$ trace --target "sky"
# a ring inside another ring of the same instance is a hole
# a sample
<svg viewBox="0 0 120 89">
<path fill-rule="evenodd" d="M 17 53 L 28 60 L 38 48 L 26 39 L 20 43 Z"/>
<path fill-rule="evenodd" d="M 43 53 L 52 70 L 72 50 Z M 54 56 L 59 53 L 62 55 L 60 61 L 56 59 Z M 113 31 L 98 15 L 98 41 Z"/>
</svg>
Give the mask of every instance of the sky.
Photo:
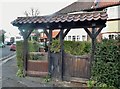
<svg viewBox="0 0 120 89">
<path fill-rule="evenodd" d="M 7 35 L 10 36 L 15 36 L 19 33 L 19 29 L 18 31 L 17 27 L 14 26 L 10 23 L 18 17 L 25 16 L 24 13 L 26 11 L 30 12 L 30 10 L 31 8 L 38 9 L 40 13 L 39 15 L 48 15 L 52 14 L 68 5 L 78 0 L 63 0 L 65 1 L 61 0 L 1 0 L 0 3 L 0 29 L 1 29 L 5 30 Z"/>
</svg>

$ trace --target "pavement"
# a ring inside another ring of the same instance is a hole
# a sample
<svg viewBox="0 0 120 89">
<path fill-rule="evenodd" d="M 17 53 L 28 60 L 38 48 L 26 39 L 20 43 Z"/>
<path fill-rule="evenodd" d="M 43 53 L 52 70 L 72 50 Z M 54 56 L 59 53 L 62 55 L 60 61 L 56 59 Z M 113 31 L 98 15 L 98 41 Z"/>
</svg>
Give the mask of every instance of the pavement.
<svg viewBox="0 0 120 89">
<path fill-rule="evenodd" d="M 76 87 L 80 86 L 81 88 L 81 85 L 77 84 L 77 85 L 70 82 L 62 81 L 57 81 L 59 80 L 47 82 L 46 83 L 45 78 L 35 77 L 31 77 L 27 76 L 23 78 L 17 77 L 16 75 L 17 69 L 16 56 L 14 55 L 12 56 L 9 58 L 8 58 L 2 62 L 2 87 L 74 87 L 78 86 Z"/>
</svg>

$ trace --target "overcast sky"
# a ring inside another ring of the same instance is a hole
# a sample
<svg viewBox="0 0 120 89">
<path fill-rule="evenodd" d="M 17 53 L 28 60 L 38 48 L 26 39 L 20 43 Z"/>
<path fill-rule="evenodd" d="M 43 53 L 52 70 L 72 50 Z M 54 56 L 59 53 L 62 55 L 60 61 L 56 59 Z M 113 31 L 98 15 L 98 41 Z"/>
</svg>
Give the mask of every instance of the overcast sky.
<svg viewBox="0 0 120 89">
<path fill-rule="evenodd" d="M 6 31 L 6 32 L 12 34 L 10 35 L 15 35 L 19 32 L 17 28 L 17 27 L 12 26 L 11 22 L 17 18 L 17 17 L 21 16 L 25 16 L 24 13 L 24 11 L 30 11 L 30 8 L 34 8 L 39 10 L 40 11 L 40 15 L 48 15 L 52 14 L 57 11 L 74 2 L 74 1 L 78 1 L 76 0 L 52 0 L 48 1 L 50 0 L 1 0 L 0 3 L 0 29 L 2 29 Z"/>
</svg>

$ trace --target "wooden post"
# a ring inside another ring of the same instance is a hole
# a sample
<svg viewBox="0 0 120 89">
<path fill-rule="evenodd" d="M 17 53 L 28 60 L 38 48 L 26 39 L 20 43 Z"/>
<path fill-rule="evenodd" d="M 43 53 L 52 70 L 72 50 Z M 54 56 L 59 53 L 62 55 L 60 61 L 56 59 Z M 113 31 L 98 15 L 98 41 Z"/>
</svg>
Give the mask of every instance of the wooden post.
<svg viewBox="0 0 120 89">
<path fill-rule="evenodd" d="M 24 63 L 23 64 L 24 68 L 23 71 L 24 69 L 23 73 L 24 71 L 24 76 L 26 76 L 27 66 L 28 54 L 28 39 L 26 38 L 24 39 L 23 48 L 23 55 Z"/>
<path fill-rule="evenodd" d="M 92 28 L 91 37 L 92 41 L 91 48 L 91 54 L 90 67 L 90 78 L 92 73 L 91 71 L 92 69 L 91 70 L 92 66 L 92 62 L 94 61 L 95 49 L 96 44 L 95 46 L 96 43 L 95 32 L 96 32 L 95 29 L 96 31 L 95 24 L 92 24 Z"/>
<path fill-rule="evenodd" d="M 61 51 L 60 49 L 60 54 L 61 60 L 60 61 L 60 65 L 61 69 L 60 67 L 60 74 L 61 72 L 60 76 L 61 80 L 63 80 L 63 76 L 64 66 L 64 52 L 63 41 L 64 43 L 63 38 L 63 33 L 64 29 L 61 29 L 60 32 L 60 45 L 61 49 L 60 47 Z"/>
<path fill-rule="evenodd" d="M 19 30 L 20 30 L 24 40 L 23 43 L 23 75 L 26 76 L 27 74 L 27 67 L 28 55 L 29 51 L 28 50 L 28 38 L 33 30 L 34 29 L 27 29 L 29 28 L 22 29 L 24 28 L 19 28 Z"/>
<path fill-rule="evenodd" d="M 52 43 L 52 29 L 50 29 L 49 32 L 48 38 L 49 38 L 48 51 L 48 70 L 50 77 L 51 75 L 51 60 L 52 62 L 51 57 L 50 47 Z"/>
<path fill-rule="evenodd" d="M 95 32 L 95 29 L 96 31 L 95 27 L 92 27 L 92 47 L 91 56 L 92 62 L 94 60 L 95 48 L 96 44 L 95 46 L 96 43 Z"/>
<path fill-rule="evenodd" d="M 98 30 L 98 32 L 95 25 L 96 24 L 92 24 L 92 32 L 89 31 L 88 28 L 84 28 L 85 30 L 92 40 L 91 47 L 91 57 L 90 64 L 90 68 L 92 67 L 92 63 L 94 60 L 95 51 L 96 43 L 96 38 L 103 28 L 104 26 L 105 28 L 105 25 L 100 27 Z M 91 69 L 90 70 L 90 76 L 88 77 L 91 77 Z"/>
</svg>

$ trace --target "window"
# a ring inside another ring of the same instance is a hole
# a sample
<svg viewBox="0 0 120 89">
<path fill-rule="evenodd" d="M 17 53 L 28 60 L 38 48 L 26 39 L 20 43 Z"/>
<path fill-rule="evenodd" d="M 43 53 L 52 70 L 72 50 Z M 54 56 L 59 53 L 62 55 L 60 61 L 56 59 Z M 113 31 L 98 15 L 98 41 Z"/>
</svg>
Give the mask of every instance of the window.
<svg viewBox="0 0 120 89">
<path fill-rule="evenodd" d="M 21 37 L 17 36 L 16 39 L 21 39 Z"/>
<path fill-rule="evenodd" d="M 83 42 L 84 41 L 85 41 L 86 36 L 84 34 L 82 37 Z"/>
<path fill-rule="evenodd" d="M 76 37 L 77 36 L 72 36 L 72 41 L 75 41 Z"/>
<path fill-rule="evenodd" d="M 68 36 L 68 41 L 71 41 L 71 36 Z"/>
<path fill-rule="evenodd" d="M 77 36 L 77 41 L 80 41 L 80 36 Z"/>
<path fill-rule="evenodd" d="M 109 39 L 113 39 L 114 37 L 114 35 L 109 35 Z"/>
</svg>

